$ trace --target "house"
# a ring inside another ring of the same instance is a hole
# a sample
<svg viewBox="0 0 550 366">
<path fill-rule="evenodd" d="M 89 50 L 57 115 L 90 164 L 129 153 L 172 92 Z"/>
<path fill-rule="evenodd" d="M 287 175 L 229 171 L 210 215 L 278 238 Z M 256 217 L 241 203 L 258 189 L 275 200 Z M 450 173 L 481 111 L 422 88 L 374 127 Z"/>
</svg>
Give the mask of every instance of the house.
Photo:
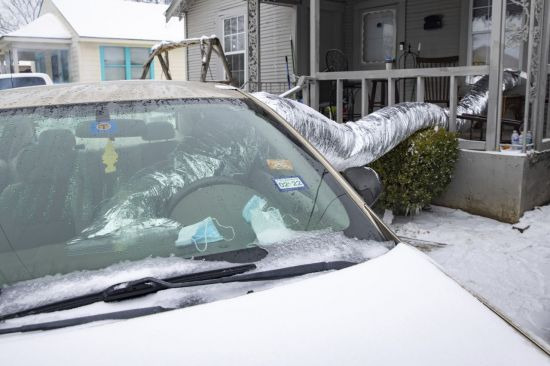
<svg viewBox="0 0 550 366">
<path fill-rule="evenodd" d="M 305 76 L 302 92 L 303 102 L 320 111 L 335 111 L 335 121 L 352 120 L 382 107 L 405 101 L 424 101 L 442 104 L 449 107 L 449 130 L 456 131 L 458 119 L 463 121 L 466 116 L 457 116 L 457 102 L 480 76 L 489 75 L 489 96 L 486 116 L 473 116 L 469 131 L 460 131 L 460 157 L 452 183 L 437 203 L 515 223 L 524 211 L 550 201 L 550 110 L 548 84 L 550 69 L 550 0 L 224 0 L 173 0 L 165 13 L 167 19 L 185 19 L 187 37 L 217 34 L 221 40 L 236 77 L 236 84 L 251 91 L 262 90 L 277 92 L 290 89 L 289 74 Z M 501 151 L 501 145 L 509 142 L 514 128 L 519 129 L 523 136 L 533 135 L 534 151 L 526 153 L 526 145 L 514 154 Z M 508 67 L 522 72 L 525 81 L 508 94 L 502 92 L 503 72 Z M 188 74 L 190 79 L 198 79 L 201 57 L 197 50 L 188 50 Z M 220 64 L 213 63 L 211 79 L 219 78 L 223 71 Z"/>
<path fill-rule="evenodd" d="M 184 34 L 184 24 L 176 19 L 166 23 L 163 13 L 168 8 L 164 5 L 116 0 L 44 0 L 37 19 L 17 30 L 0 37 L 0 73 L 27 71 L 47 73 L 55 83 L 69 82 L 129 79 L 136 79 L 141 76 L 142 66 L 149 54 L 151 47 L 160 41 L 181 39 Z M 185 54 L 181 49 L 171 54 L 170 62 L 174 79 L 186 79 L 186 61 Z M 159 65 L 153 65 L 149 77 L 153 79 L 163 78 Z"/>
</svg>

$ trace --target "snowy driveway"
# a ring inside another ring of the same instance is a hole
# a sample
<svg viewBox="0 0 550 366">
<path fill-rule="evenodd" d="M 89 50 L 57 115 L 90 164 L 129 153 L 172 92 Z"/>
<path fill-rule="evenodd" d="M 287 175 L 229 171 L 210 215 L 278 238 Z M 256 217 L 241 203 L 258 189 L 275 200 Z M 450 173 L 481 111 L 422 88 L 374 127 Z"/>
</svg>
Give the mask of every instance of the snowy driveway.
<svg viewBox="0 0 550 366">
<path fill-rule="evenodd" d="M 523 328 L 550 347 L 550 204 L 525 213 L 520 223 L 513 225 L 474 215 L 457 210 L 434 206 L 431 212 L 424 212 L 413 218 L 396 217 L 391 225 L 398 235 L 449 244 L 443 248 L 431 251 L 429 255 L 444 268 L 446 272 L 465 287 L 479 294 Z M 512 227 L 524 227 L 530 227 L 522 233 Z"/>
</svg>

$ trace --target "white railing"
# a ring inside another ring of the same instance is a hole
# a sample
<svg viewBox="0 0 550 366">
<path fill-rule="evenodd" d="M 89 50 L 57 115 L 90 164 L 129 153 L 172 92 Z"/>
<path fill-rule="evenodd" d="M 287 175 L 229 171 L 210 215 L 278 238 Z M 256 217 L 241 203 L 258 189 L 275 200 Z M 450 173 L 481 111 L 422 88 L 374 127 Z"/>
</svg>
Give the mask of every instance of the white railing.
<svg viewBox="0 0 550 366">
<path fill-rule="evenodd" d="M 368 80 L 383 79 L 387 80 L 387 97 L 388 105 L 395 105 L 395 91 L 394 86 L 395 81 L 402 79 L 416 79 L 416 101 L 423 102 L 425 94 L 425 86 L 424 79 L 431 77 L 449 77 L 449 131 L 456 131 L 457 109 L 457 78 L 462 77 L 480 75 L 487 75 L 489 72 L 489 66 L 470 66 L 464 67 L 424 68 L 357 71 L 331 72 L 321 72 L 317 73 L 316 77 L 308 77 L 308 81 L 303 84 L 304 103 L 310 105 L 309 96 L 309 86 L 311 81 L 336 81 L 336 122 L 343 122 L 344 81 L 361 81 L 361 116 L 368 115 L 369 105 L 369 95 Z M 463 148 L 485 150 L 486 145 L 485 141 L 460 140 L 460 146 Z M 292 92 L 296 90 L 301 88 L 294 88 Z"/>
</svg>

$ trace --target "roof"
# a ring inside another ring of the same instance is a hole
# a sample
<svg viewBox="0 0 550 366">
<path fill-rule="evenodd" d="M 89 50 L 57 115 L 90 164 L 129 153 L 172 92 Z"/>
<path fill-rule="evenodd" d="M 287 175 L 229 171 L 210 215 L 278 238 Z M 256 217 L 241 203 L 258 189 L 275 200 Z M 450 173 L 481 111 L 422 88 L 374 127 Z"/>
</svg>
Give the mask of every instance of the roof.
<svg viewBox="0 0 550 366">
<path fill-rule="evenodd" d="M 132 81 L 118 81 L 60 84 L 55 85 L 19 88 L 0 91 L 0 110 L 19 108 L 55 105 L 64 105 L 109 102 L 143 100 L 157 100 L 203 98 L 243 98 L 243 94 L 230 87 L 198 82 L 180 81 L 130 80 Z"/>
<path fill-rule="evenodd" d="M 7 37 L 26 37 L 37 38 L 60 39 L 70 39 L 71 35 L 70 31 L 65 26 L 54 14 L 47 13 L 39 17 L 30 23 L 20 28 L 5 35 Z"/>
<path fill-rule="evenodd" d="M 164 13 L 167 7 L 166 5 L 118 0 L 50 0 L 65 18 L 66 20 L 80 37 L 117 39 L 148 40 L 158 41 L 165 40 L 174 41 L 182 38 L 184 34 L 184 28 L 182 23 L 175 19 L 165 23 Z"/>
<path fill-rule="evenodd" d="M 74 31 L 80 38 L 96 38 L 122 40 L 169 41 L 178 41 L 184 37 L 184 24 L 177 19 L 166 22 L 164 15 L 167 5 L 120 0 L 49 0 L 60 13 L 54 14 L 45 12 L 35 20 L 17 30 L 5 35 L 6 38 L 11 37 L 50 39 L 71 39 Z"/>
</svg>

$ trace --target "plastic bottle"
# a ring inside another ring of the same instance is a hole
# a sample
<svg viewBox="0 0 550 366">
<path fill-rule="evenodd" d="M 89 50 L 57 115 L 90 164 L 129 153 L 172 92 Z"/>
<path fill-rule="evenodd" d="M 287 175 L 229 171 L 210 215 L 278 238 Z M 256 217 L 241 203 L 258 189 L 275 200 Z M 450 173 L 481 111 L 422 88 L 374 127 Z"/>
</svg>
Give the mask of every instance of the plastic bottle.
<svg viewBox="0 0 550 366">
<path fill-rule="evenodd" d="M 530 131 L 528 131 L 526 135 L 526 142 L 528 146 L 529 149 L 529 145 L 533 144 L 533 139 L 532 132 Z"/>
<path fill-rule="evenodd" d="M 520 135 L 519 135 L 517 130 L 514 130 L 511 138 L 512 148 L 512 150 L 517 150 L 519 147 L 520 149 Z"/>
</svg>

